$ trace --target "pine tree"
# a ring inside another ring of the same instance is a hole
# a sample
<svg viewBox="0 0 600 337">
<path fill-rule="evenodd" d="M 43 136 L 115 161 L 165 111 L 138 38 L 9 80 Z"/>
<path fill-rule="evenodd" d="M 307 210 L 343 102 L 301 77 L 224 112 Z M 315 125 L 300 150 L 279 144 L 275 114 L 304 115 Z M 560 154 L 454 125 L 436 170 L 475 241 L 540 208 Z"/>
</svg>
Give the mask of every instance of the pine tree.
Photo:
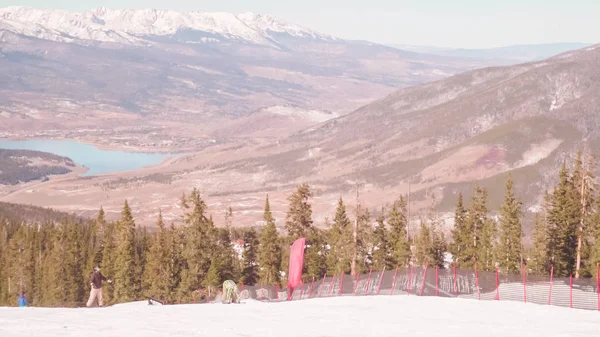
<svg viewBox="0 0 600 337">
<path fill-rule="evenodd" d="M 416 264 L 420 266 L 424 266 L 432 260 L 433 246 L 432 238 L 431 233 L 429 227 L 426 223 L 425 220 L 421 219 L 419 233 L 415 241 L 416 246 L 415 253 L 415 260 Z"/>
<path fill-rule="evenodd" d="M 104 243 L 102 257 L 103 255 L 102 263 L 100 266 L 102 270 L 102 274 L 106 277 L 114 280 L 116 274 L 117 260 L 116 262 L 117 246 L 116 234 L 117 228 L 116 223 L 108 222 L 105 227 L 103 242 Z M 107 287 L 103 287 L 103 299 L 105 304 L 109 304 L 116 303 L 114 293 L 114 286 Z M 91 273 L 91 269 L 88 274 Z"/>
<path fill-rule="evenodd" d="M 220 281 L 219 285 L 223 283 L 226 280 L 236 280 L 240 278 L 240 269 L 237 255 L 233 248 L 233 243 L 230 236 L 230 232 L 226 229 L 220 228 L 213 231 L 217 235 L 215 248 L 213 252 L 213 260 L 218 260 L 219 264 L 218 274 L 220 277 Z M 256 275 L 251 275 L 255 278 L 256 278 Z"/>
<path fill-rule="evenodd" d="M 368 272 L 372 264 L 372 256 L 371 256 L 373 244 L 373 228 L 371 224 L 371 219 L 369 209 L 365 208 L 363 211 L 359 209 L 358 222 L 356 246 L 357 257 L 356 270 L 359 274 Z"/>
<path fill-rule="evenodd" d="M 279 243 L 279 237 L 270 208 L 268 194 L 265 203 L 264 217 L 265 225 L 261 232 L 259 242 L 258 253 L 259 275 L 261 282 L 268 284 L 280 283 L 281 251 Z"/>
<path fill-rule="evenodd" d="M 559 183 L 552 193 L 551 204 L 547 219 L 548 224 L 549 250 L 550 262 L 554 267 L 556 277 L 567 277 L 575 272 L 576 267 L 577 233 L 580 222 L 580 210 L 578 197 L 576 189 L 571 180 L 564 161 L 559 176 Z"/>
<path fill-rule="evenodd" d="M 346 213 L 346 208 L 341 197 L 339 198 L 334 221 L 328 231 L 327 236 L 327 242 L 329 243 L 330 247 L 328 254 L 328 271 L 331 275 L 349 272 L 351 267 L 352 251 L 354 244 L 352 234 L 352 224 Z"/>
<path fill-rule="evenodd" d="M 139 270 L 136 264 L 135 223 L 129 206 L 126 199 L 121 215 L 121 219 L 117 224 L 117 243 L 115 261 L 115 279 L 114 294 L 116 302 L 129 302 L 137 299 L 136 288 L 136 272 Z"/>
<path fill-rule="evenodd" d="M 394 267 L 394 262 L 392 258 L 391 249 L 389 241 L 389 233 L 386 227 L 385 222 L 385 212 L 382 207 L 382 213 L 377 219 L 377 224 L 373 232 L 373 243 L 374 247 L 373 258 L 373 266 L 374 270 L 383 270 L 384 267 L 389 270 Z"/>
<path fill-rule="evenodd" d="M 590 218 L 591 219 L 589 227 L 591 232 L 593 236 L 593 244 L 591 248 L 589 264 L 592 270 L 591 274 L 596 277 L 598 277 L 597 272 L 597 266 L 600 265 L 600 197 L 597 197 L 595 202 L 594 207 L 592 214 Z"/>
<path fill-rule="evenodd" d="M 147 263 L 147 259 L 149 254 L 151 239 L 147 230 L 146 227 L 139 227 L 135 229 L 134 241 L 135 243 L 135 260 L 134 264 L 136 269 L 135 270 L 135 294 L 144 294 L 148 288 L 147 287 L 148 285 L 143 276 L 144 275 Z"/>
<path fill-rule="evenodd" d="M 591 211 L 594 202 L 593 197 L 595 186 L 594 182 L 595 178 L 592 172 L 596 169 L 595 161 L 591 155 L 578 151 L 576 162 L 572 177 L 572 181 L 578 198 L 580 211 L 579 224 L 577 231 L 577 249 L 575 277 L 578 278 L 581 276 L 590 276 L 592 271 L 595 272 L 595 264 L 593 267 L 594 270 L 589 270 L 591 266 L 586 265 L 590 257 L 590 245 L 589 240 L 593 234 L 593 230 L 590 230 Z"/>
<path fill-rule="evenodd" d="M 257 283 L 259 278 L 258 274 L 257 253 L 257 248 L 259 244 L 257 237 L 257 233 L 252 226 L 249 231 L 246 232 L 243 239 L 244 241 L 244 245 L 242 254 L 243 262 L 243 266 L 241 280 L 245 284 L 249 285 L 253 285 Z"/>
<path fill-rule="evenodd" d="M 8 277 L 7 272 L 8 268 L 7 255 L 9 238 L 8 235 L 8 223 L 2 219 L 0 219 L 0 306 L 6 306 L 8 301 L 8 287 L 3 285 L 8 285 Z"/>
<path fill-rule="evenodd" d="M 536 213 L 535 216 L 533 230 L 533 246 L 529 253 L 528 269 L 535 275 L 542 275 L 547 273 L 549 269 L 547 256 L 548 242 L 547 231 L 543 217 L 540 213 Z"/>
<path fill-rule="evenodd" d="M 443 232 L 437 226 L 431 227 L 432 237 L 432 249 L 429 264 L 432 267 L 437 267 L 440 269 L 445 269 L 445 254 L 447 251 L 447 246 L 445 237 Z"/>
<path fill-rule="evenodd" d="M 168 268 L 169 264 L 168 244 L 168 231 L 165 226 L 161 212 L 160 210 L 156 225 L 159 231 L 155 234 L 150 246 L 150 250 L 147 258 L 147 262 L 145 270 L 144 277 L 147 283 L 145 286 L 153 297 L 160 299 L 166 299 L 168 295 L 168 286 L 170 277 Z"/>
<path fill-rule="evenodd" d="M 487 190 L 475 184 L 472 202 L 469 208 L 465 222 L 465 227 L 468 231 L 470 238 L 469 244 L 466 247 L 461 265 L 462 268 L 473 268 L 476 263 L 480 270 L 493 270 L 493 243 L 495 232 L 495 223 L 488 218 L 487 199 Z M 459 255 L 463 255 L 462 251 Z"/>
<path fill-rule="evenodd" d="M 325 243 L 324 236 L 321 230 L 314 228 L 308 232 L 309 234 L 306 241 L 305 260 L 303 271 L 303 277 L 304 281 L 310 280 L 314 277 L 316 279 L 320 278 L 324 273 L 326 269 L 326 258 L 324 254 L 325 248 Z"/>
<path fill-rule="evenodd" d="M 462 193 L 459 193 L 454 218 L 454 226 L 452 230 L 453 243 L 450 246 L 450 251 L 453 256 L 454 261 L 459 268 L 462 268 L 470 258 L 469 253 L 470 249 L 469 248 L 472 244 L 472 234 L 467 223 L 467 212 L 463 204 L 463 197 Z"/>
<path fill-rule="evenodd" d="M 65 305 L 68 298 L 69 287 L 72 286 L 65 277 L 68 273 L 67 264 L 64 262 L 68 260 L 67 252 L 68 232 L 68 226 L 64 223 L 60 223 L 56 228 L 53 234 L 53 244 L 47 262 L 45 274 L 46 284 L 47 288 L 45 296 L 47 306 L 58 306 Z"/>
<path fill-rule="evenodd" d="M 206 216 L 206 209 L 207 207 L 198 190 L 194 188 L 190 194 L 189 198 L 185 198 L 183 205 L 185 209 L 191 209 L 191 211 L 186 213 L 184 220 L 185 224 L 184 243 L 182 253 L 184 262 L 182 266 L 181 282 L 178 290 L 180 298 L 186 298 L 191 299 L 193 292 L 200 289 L 206 283 L 205 279 L 211 264 L 215 265 L 212 269 L 221 267 L 216 265 L 222 261 L 212 261 L 217 249 L 215 239 L 217 237 L 213 224 Z"/>
<path fill-rule="evenodd" d="M 181 249 L 182 245 L 181 234 L 183 232 L 178 230 L 172 222 L 168 232 L 167 240 L 168 248 L 167 252 L 168 262 L 166 266 L 167 282 L 165 298 L 172 303 L 175 299 L 181 282 L 181 275 L 184 262 Z"/>
<path fill-rule="evenodd" d="M 34 271 L 33 231 L 28 226 L 20 226 L 14 235 L 10 239 L 8 245 L 8 271 L 13 285 L 9 294 L 9 298 L 16 298 L 20 291 L 30 292 L 33 288 L 34 284 L 34 280 L 33 269 Z"/>
<path fill-rule="evenodd" d="M 513 181 L 511 175 L 509 174 L 507 182 L 504 202 L 501 207 L 499 223 L 500 225 L 500 238 L 498 246 L 498 262 L 502 270 L 511 274 L 517 274 L 521 271 L 522 257 L 522 228 L 520 218 L 522 214 L 521 207 L 521 202 L 517 200 L 513 192 Z"/>
<path fill-rule="evenodd" d="M 482 229 L 481 233 L 480 242 L 477 259 L 478 265 L 482 271 L 494 271 L 496 266 L 496 255 L 495 257 L 496 246 L 497 228 L 498 226 L 495 220 L 487 218 L 484 223 Z"/>
<path fill-rule="evenodd" d="M 402 196 L 394 202 L 388 216 L 388 223 L 390 227 L 389 240 L 392 253 L 392 258 L 394 263 L 402 267 L 407 266 L 410 260 L 411 254 L 407 234 L 406 202 Z"/>
<path fill-rule="evenodd" d="M 104 249 L 103 244 L 104 246 L 103 240 L 105 228 L 106 227 L 105 212 L 101 206 L 99 213 L 95 222 L 92 228 L 93 228 L 91 239 L 92 239 L 91 248 L 92 253 L 90 257 L 91 258 L 87 269 L 91 269 L 95 266 L 102 264 L 102 254 Z"/>
<path fill-rule="evenodd" d="M 83 262 L 80 258 L 82 250 L 78 224 L 67 224 L 67 239 L 65 243 L 66 252 L 64 261 L 66 272 L 63 276 L 63 281 L 67 289 L 66 305 L 73 306 L 77 306 L 82 305 L 84 293 L 83 285 L 86 284 L 83 278 Z"/>
<path fill-rule="evenodd" d="M 307 237 L 310 233 L 312 226 L 312 209 L 308 199 L 313 196 L 307 184 L 302 184 L 297 187 L 297 190 L 288 199 L 290 203 L 288 213 L 287 213 L 285 226 L 289 237 L 293 240 L 303 237 Z"/>
</svg>

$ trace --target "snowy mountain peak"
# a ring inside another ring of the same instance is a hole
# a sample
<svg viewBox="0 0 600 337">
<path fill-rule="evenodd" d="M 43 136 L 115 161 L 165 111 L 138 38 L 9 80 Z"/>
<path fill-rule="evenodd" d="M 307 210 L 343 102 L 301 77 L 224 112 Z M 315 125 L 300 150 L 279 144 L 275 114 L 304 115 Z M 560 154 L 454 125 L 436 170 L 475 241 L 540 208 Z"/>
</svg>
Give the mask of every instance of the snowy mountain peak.
<svg viewBox="0 0 600 337">
<path fill-rule="evenodd" d="M 267 15 L 249 13 L 237 14 L 221 12 L 206 12 L 202 11 L 184 12 L 150 9 L 111 9 L 100 7 L 84 12 L 69 12 L 58 10 L 46 10 L 27 7 L 13 7 L 0 8 L 0 21 L 4 21 L 3 27 L 15 27 L 15 33 L 47 39 L 65 41 L 71 38 L 87 40 L 134 44 L 149 44 L 145 40 L 152 36 L 172 36 L 182 30 L 200 31 L 215 36 L 210 41 L 236 40 L 259 45 L 275 46 L 273 33 L 282 34 L 298 37 L 324 39 L 334 39 L 333 37 L 318 33 L 306 28 L 284 22 Z M 187 42 L 203 42 L 204 40 Z"/>
</svg>

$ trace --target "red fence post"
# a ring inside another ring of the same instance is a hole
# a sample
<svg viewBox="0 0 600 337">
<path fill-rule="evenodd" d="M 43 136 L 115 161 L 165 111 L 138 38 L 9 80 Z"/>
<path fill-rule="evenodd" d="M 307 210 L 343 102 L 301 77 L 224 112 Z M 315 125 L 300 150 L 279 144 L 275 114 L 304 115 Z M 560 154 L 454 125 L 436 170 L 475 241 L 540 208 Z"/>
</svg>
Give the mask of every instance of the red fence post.
<svg viewBox="0 0 600 337">
<path fill-rule="evenodd" d="M 554 269 L 552 265 L 551 269 L 550 280 L 550 289 L 548 299 L 548 305 L 551 305 L 552 287 L 553 285 L 553 271 Z"/>
<path fill-rule="evenodd" d="M 367 281 L 365 288 L 364 296 L 365 295 L 367 295 L 369 291 L 371 278 L 372 271 L 372 267 L 371 266 Z"/>
<path fill-rule="evenodd" d="M 438 285 L 439 281 L 438 274 L 438 267 L 436 266 L 435 274 L 435 278 L 436 296 L 440 295 L 439 294 Z"/>
<path fill-rule="evenodd" d="M 300 294 L 300 299 L 301 301 L 304 293 L 305 285 L 306 284 L 302 283 L 302 288 Z"/>
<path fill-rule="evenodd" d="M 480 300 L 480 290 L 479 281 L 477 265 L 475 263 L 474 268 L 475 268 L 476 284 L 478 296 L 478 300 Z"/>
<path fill-rule="evenodd" d="M 497 267 L 496 270 L 496 292 L 497 292 L 496 296 L 496 300 L 500 301 L 499 284 L 499 273 Z"/>
<path fill-rule="evenodd" d="M 570 275 L 570 308 L 573 308 L 573 277 L 574 276 Z"/>
<path fill-rule="evenodd" d="M 315 279 L 313 275 L 311 286 L 309 293 L 309 300 L 312 296 L 312 295 L 314 287 Z"/>
<path fill-rule="evenodd" d="M 424 271 L 421 287 L 420 294 L 419 296 L 422 296 L 423 294 L 425 282 L 425 280 L 427 273 L 428 266 L 428 262 L 427 260 L 426 265 Z"/>
<path fill-rule="evenodd" d="M 393 293 L 393 291 L 395 287 L 397 274 L 398 270 L 398 266 L 397 264 L 393 279 L 392 288 L 391 286 L 390 295 L 394 294 Z"/>
<path fill-rule="evenodd" d="M 409 296 L 410 294 L 411 287 L 412 285 L 413 270 L 413 266 L 411 263 L 410 268 L 410 274 L 408 284 L 407 290 Z"/>
<path fill-rule="evenodd" d="M 331 294 L 333 290 L 333 285 L 335 281 L 336 277 L 335 273 L 334 276 L 333 276 L 329 286 L 328 297 L 332 295 Z"/>
<path fill-rule="evenodd" d="M 458 293 L 457 278 L 456 264 L 454 264 L 454 277 L 453 275 L 454 280 L 454 284 L 455 296 L 458 297 Z"/>
<path fill-rule="evenodd" d="M 324 275 L 320 288 L 319 286 L 319 291 L 317 296 L 320 297 L 321 297 L 321 295 L 322 291 L 326 276 L 326 274 L 324 274 Z"/>
<path fill-rule="evenodd" d="M 340 288 L 338 292 L 338 296 L 341 296 L 342 295 L 343 281 L 343 279 L 345 274 L 342 270 L 340 277 Z"/>
<path fill-rule="evenodd" d="M 382 280 L 383 279 L 386 267 L 387 266 L 384 266 L 383 271 L 382 271 L 379 279 L 378 286 L 376 293 L 376 295 L 379 295 L 380 290 L 381 286 Z"/>
<path fill-rule="evenodd" d="M 359 275 L 357 272 L 355 280 L 354 294 L 356 297 L 357 293 L 359 279 Z"/>
</svg>

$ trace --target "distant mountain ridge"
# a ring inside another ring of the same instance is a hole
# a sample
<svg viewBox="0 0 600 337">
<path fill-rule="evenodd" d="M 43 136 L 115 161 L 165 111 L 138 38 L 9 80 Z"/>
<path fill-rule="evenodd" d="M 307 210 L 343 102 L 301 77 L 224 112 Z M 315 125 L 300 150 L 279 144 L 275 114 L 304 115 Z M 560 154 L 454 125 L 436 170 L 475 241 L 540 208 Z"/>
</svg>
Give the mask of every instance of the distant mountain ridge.
<svg viewBox="0 0 600 337">
<path fill-rule="evenodd" d="M 527 45 L 512 45 L 503 47 L 471 49 L 467 48 L 451 48 L 431 46 L 392 44 L 389 46 L 403 50 L 445 56 L 462 57 L 479 59 L 496 60 L 500 63 L 510 64 L 508 63 L 537 61 L 551 57 L 567 51 L 579 49 L 591 46 L 592 44 L 587 43 L 568 42 L 564 43 L 533 44 Z"/>
<path fill-rule="evenodd" d="M 180 135 L 175 144 L 196 144 L 216 129 L 221 130 L 234 120 L 271 107 L 293 106 L 299 109 L 295 112 L 330 111 L 339 116 L 401 88 L 444 78 L 454 74 L 488 65 L 480 60 L 414 53 L 366 41 L 349 41 L 280 20 L 267 15 L 251 13 L 180 12 L 149 9 L 142 10 L 97 8 L 80 13 L 24 7 L 0 8 L 0 84 L 0 132 L 6 137 L 29 137 L 37 131 L 52 130 L 53 134 L 65 134 L 64 130 L 93 129 L 112 134 L 121 142 L 125 141 L 114 134 L 115 127 L 131 130 L 146 127 Z M 252 134 L 262 134 L 273 127 L 264 124 L 264 129 L 257 128 Z M 194 122 L 197 128 L 190 134 L 181 135 Z M 143 145 L 161 143 L 162 139 L 150 138 Z M 285 127 L 282 116 L 274 123 Z M 311 118 L 303 118 L 303 122 L 314 123 Z M 130 139 L 138 144 L 140 138 L 136 136 Z M 165 124 L 174 129 L 165 131 Z"/>
<path fill-rule="evenodd" d="M 109 9 L 101 7 L 83 12 L 70 12 L 58 10 L 45 10 L 27 7 L 8 7 L 0 9 L 0 16 L 3 28 L 21 34 L 55 41 L 70 42 L 75 39 L 142 45 L 153 44 L 152 36 L 172 36 L 185 31 L 196 31 L 207 33 L 193 42 L 198 43 L 222 42 L 230 40 L 278 48 L 278 44 L 274 33 L 297 37 L 330 40 L 336 40 L 337 38 L 316 32 L 307 28 L 284 22 L 267 15 L 248 13 L 237 14 L 218 12 L 181 12 L 151 9 L 136 10 L 132 9 Z"/>
</svg>

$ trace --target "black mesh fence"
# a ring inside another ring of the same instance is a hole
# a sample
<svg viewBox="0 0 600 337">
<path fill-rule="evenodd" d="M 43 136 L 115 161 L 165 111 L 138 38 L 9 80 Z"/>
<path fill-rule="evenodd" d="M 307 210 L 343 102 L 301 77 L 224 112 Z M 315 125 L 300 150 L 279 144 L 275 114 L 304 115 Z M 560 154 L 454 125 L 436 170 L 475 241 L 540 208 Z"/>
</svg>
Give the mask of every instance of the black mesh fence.
<svg viewBox="0 0 600 337">
<path fill-rule="evenodd" d="M 273 285 L 238 285 L 242 299 L 254 299 L 262 301 L 291 301 L 340 296 L 373 296 L 398 295 L 452 297 L 476 300 L 516 301 L 589 310 L 600 310 L 600 300 L 599 283 L 597 279 L 580 279 L 530 275 L 525 273 L 517 274 L 449 268 L 451 269 L 413 267 L 409 268 L 397 268 L 392 270 L 374 271 L 356 276 L 346 275 L 327 276 L 307 282 L 292 290 Z M 220 302 L 220 292 L 210 298 L 209 302 Z"/>
</svg>

